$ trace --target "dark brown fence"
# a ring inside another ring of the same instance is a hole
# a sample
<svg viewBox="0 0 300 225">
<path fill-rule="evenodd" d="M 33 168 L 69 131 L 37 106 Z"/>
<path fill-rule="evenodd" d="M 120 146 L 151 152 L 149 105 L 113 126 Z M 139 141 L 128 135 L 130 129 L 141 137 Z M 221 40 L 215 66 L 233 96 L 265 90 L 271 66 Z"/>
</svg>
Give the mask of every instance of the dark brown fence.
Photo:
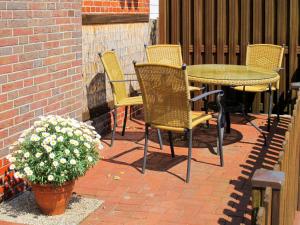
<svg viewBox="0 0 300 225">
<path fill-rule="evenodd" d="M 300 75 L 297 69 L 300 63 L 299 10 L 300 5 L 299 0 L 160 0 L 159 33 L 160 43 L 181 43 L 183 48 L 183 58 L 185 63 L 190 64 L 213 63 L 228 64 L 244 64 L 246 55 L 246 47 L 248 43 L 271 43 L 281 45 L 285 45 L 285 55 L 283 65 L 284 69 L 281 73 L 280 87 L 281 95 L 281 102 L 284 109 L 285 107 L 284 100 L 288 99 L 289 84 L 296 79 L 300 79 Z"/>
</svg>

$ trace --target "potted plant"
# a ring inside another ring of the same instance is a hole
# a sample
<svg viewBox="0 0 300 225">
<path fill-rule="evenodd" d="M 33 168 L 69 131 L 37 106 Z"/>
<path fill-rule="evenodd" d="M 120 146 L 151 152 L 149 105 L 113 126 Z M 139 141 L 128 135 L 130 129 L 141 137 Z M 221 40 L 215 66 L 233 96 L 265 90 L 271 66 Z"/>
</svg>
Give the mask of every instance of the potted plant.
<svg viewBox="0 0 300 225">
<path fill-rule="evenodd" d="M 15 178 L 24 178 L 32 187 L 36 202 L 44 214 L 51 215 L 56 215 L 64 213 L 66 207 L 71 196 L 75 181 L 79 177 L 84 175 L 88 169 L 95 165 L 99 158 L 98 149 L 103 147 L 100 142 L 100 137 L 93 127 L 74 119 L 51 115 L 40 117 L 40 120 L 36 121 L 33 126 L 23 132 L 18 140 L 11 148 L 13 153 L 7 157 L 11 164 L 10 169 L 15 170 Z"/>
</svg>

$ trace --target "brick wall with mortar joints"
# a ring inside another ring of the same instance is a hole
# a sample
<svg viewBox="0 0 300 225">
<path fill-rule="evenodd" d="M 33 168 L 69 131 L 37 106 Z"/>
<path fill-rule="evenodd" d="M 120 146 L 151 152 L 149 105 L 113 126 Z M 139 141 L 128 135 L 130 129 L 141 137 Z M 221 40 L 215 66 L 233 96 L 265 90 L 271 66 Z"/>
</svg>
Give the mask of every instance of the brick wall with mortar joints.
<svg viewBox="0 0 300 225">
<path fill-rule="evenodd" d="M 44 1 L 40 0 L 22 1 L 13 1 L 5 0 L 0 2 L 0 111 L 0 161 L 3 161 L 3 157 L 9 153 L 8 146 L 16 140 L 22 131 L 30 126 L 38 116 L 46 114 L 53 114 L 68 115 L 75 118 L 81 119 L 82 111 L 82 69 L 81 38 L 82 34 L 81 25 L 81 12 L 82 0 L 52 0 Z"/>
<path fill-rule="evenodd" d="M 149 4 L 150 0 L 84 0 L 82 3 L 82 12 L 87 13 L 107 13 L 138 14 L 148 14 L 150 10 L 149 9 Z"/>
</svg>

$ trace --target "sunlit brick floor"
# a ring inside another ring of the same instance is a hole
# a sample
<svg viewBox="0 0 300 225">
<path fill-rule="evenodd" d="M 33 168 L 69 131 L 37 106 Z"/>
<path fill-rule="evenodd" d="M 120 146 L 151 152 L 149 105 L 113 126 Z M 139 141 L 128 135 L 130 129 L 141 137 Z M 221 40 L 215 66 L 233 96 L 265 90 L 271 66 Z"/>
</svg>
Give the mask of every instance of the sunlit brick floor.
<svg viewBox="0 0 300 225">
<path fill-rule="evenodd" d="M 180 135 L 174 136 L 176 158 L 172 160 L 168 143 L 167 134 L 163 132 L 164 147 L 161 151 L 157 142 L 156 132 L 152 130 L 146 175 L 140 174 L 143 156 L 144 128 L 141 119 L 128 122 L 127 131 L 124 137 L 120 136 L 119 131 L 116 137 L 116 141 L 113 148 L 108 147 L 110 136 L 104 137 L 105 148 L 101 152 L 103 158 L 98 164 L 76 183 L 75 190 L 78 194 L 98 198 L 105 201 L 102 207 L 97 210 L 82 222 L 83 225 L 112 224 L 119 225 L 190 225 L 229 224 L 250 224 L 250 178 L 255 170 L 260 167 L 272 168 L 276 160 L 282 144 L 289 119 L 283 117 L 279 124 L 275 121 L 268 137 L 269 147 L 264 149 L 262 136 L 239 116 L 233 118 L 232 130 L 230 134 L 225 134 L 224 145 L 224 151 L 225 167 L 219 167 L 219 157 L 213 154 L 211 149 L 216 145 L 216 127 L 212 124 L 210 129 L 202 127 L 194 130 L 194 137 L 191 173 L 191 180 L 189 184 L 185 184 L 187 150 L 184 138 Z M 254 122 L 265 129 L 266 116 L 260 115 L 255 117 Z"/>
</svg>

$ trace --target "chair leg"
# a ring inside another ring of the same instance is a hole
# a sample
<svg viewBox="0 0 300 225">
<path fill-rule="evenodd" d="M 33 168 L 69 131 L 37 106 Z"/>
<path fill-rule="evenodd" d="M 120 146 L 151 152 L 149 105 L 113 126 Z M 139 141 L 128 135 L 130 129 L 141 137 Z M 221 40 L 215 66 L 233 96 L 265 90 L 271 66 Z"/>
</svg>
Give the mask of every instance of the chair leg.
<svg viewBox="0 0 300 225">
<path fill-rule="evenodd" d="M 170 131 L 168 131 L 169 140 L 171 152 L 172 158 L 176 157 L 175 156 L 174 149 L 173 141 L 172 132 Z"/>
<path fill-rule="evenodd" d="M 217 134 L 218 134 L 217 141 L 217 147 L 218 153 L 220 157 L 220 164 L 222 168 L 224 166 L 223 153 L 223 144 L 224 130 L 224 126 L 222 125 L 222 121 L 218 121 L 217 128 L 218 129 Z"/>
<path fill-rule="evenodd" d="M 163 148 L 163 144 L 161 134 L 160 129 L 157 129 L 158 138 L 161 151 Z"/>
<path fill-rule="evenodd" d="M 128 106 L 125 106 L 125 112 L 123 124 L 122 135 L 123 137 L 125 134 L 126 124 L 127 120 L 128 108 Z"/>
<path fill-rule="evenodd" d="M 112 134 L 111 141 L 111 147 L 112 147 L 114 142 L 116 129 L 117 125 L 117 109 L 116 107 L 113 111 L 113 114 L 114 122 Z"/>
<path fill-rule="evenodd" d="M 189 129 L 187 131 L 188 136 L 187 134 L 188 138 L 188 155 L 187 168 L 186 183 L 189 183 L 190 177 L 190 171 L 191 163 L 192 147 L 192 131 L 193 130 Z"/>
<path fill-rule="evenodd" d="M 277 117 L 278 123 L 280 120 L 280 109 L 279 104 L 280 96 L 280 92 L 278 88 L 276 91 L 276 98 L 277 112 Z"/>
<path fill-rule="evenodd" d="M 269 103 L 268 118 L 267 130 L 269 133 L 270 129 L 271 117 L 273 102 L 273 93 L 270 88 L 269 92 L 269 96 L 270 94 L 269 99 Z"/>
<path fill-rule="evenodd" d="M 143 175 L 145 172 L 146 166 L 147 156 L 148 146 L 149 130 L 149 125 L 146 124 L 145 127 L 145 138 L 144 153 L 144 157 L 142 171 Z"/>
</svg>

